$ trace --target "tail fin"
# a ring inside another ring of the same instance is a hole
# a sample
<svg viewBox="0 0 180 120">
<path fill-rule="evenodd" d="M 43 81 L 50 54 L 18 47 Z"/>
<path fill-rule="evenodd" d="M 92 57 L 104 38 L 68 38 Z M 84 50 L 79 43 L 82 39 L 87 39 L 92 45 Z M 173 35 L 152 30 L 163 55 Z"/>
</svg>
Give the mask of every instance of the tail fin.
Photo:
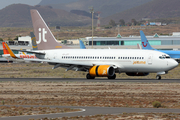
<svg viewBox="0 0 180 120">
<path fill-rule="evenodd" d="M 79 40 L 80 48 L 81 49 L 86 49 L 86 48 L 83 42 L 81 41 L 83 40 Z"/>
<path fill-rule="evenodd" d="M 36 37 L 36 41 L 38 49 L 39 50 L 57 49 L 66 49 L 70 48 L 68 47 L 57 42 L 57 41 L 52 33 L 39 13 L 37 10 L 31 10 L 31 14 L 32 20 L 34 31 Z"/>
<path fill-rule="evenodd" d="M 17 58 L 15 54 L 13 52 L 9 47 L 7 44 L 8 43 L 4 43 L 8 51 L 11 56 L 11 57 L 16 59 Z"/>
<path fill-rule="evenodd" d="M 138 44 L 137 43 L 137 48 L 140 49 L 142 49 L 140 45 Z"/>
<path fill-rule="evenodd" d="M 140 33 L 142 45 L 142 49 L 154 50 L 156 49 L 152 48 L 147 39 L 143 31 L 140 30 Z"/>
<path fill-rule="evenodd" d="M 10 54 L 7 49 L 5 45 L 5 42 L 2 42 L 3 48 L 3 53 L 6 54 Z"/>
<path fill-rule="evenodd" d="M 33 32 L 30 32 L 31 39 L 32 43 L 32 46 L 33 50 L 38 50 L 38 48 L 36 42 L 36 38 Z"/>
</svg>

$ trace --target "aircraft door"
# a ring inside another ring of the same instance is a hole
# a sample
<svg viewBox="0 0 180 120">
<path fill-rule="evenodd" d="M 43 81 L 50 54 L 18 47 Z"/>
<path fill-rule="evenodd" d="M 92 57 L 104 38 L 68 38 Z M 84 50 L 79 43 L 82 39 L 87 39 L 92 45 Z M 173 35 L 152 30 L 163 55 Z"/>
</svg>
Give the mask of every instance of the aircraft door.
<svg viewBox="0 0 180 120">
<path fill-rule="evenodd" d="M 153 55 L 151 54 L 149 54 L 147 62 L 148 62 L 148 65 L 152 65 L 152 63 Z"/>
<path fill-rule="evenodd" d="M 57 57 L 57 53 L 54 53 L 54 59 L 58 58 Z"/>
</svg>

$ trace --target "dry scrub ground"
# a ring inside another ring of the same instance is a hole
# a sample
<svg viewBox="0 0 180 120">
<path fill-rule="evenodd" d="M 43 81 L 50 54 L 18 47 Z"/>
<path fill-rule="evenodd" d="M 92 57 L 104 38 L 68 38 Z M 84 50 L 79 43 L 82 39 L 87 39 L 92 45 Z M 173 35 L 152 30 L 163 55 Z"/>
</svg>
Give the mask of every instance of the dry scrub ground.
<svg viewBox="0 0 180 120">
<path fill-rule="evenodd" d="M 0 82 L 0 100 L 2 105 L 46 105 L 69 106 L 90 106 L 113 107 L 126 107 L 147 108 L 151 108 L 153 107 L 152 103 L 155 101 L 160 101 L 162 105 L 162 108 L 180 108 L 180 83 L 122 83 L 118 82 L 114 83 L 107 82 L 103 83 L 95 82 L 52 82 Z M 142 113 L 125 113 L 118 115 L 99 115 L 83 117 L 83 116 L 56 118 L 62 120 L 72 120 L 76 119 L 85 120 L 95 120 L 93 119 L 102 120 L 114 120 L 135 119 L 140 119 L 144 120 L 165 118 L 165 120 L 175 118 L 176 120 L 180 118 L 180 114 L 168 113 L 150 113 L 146 114 Z M 27 110 L 24 110 L 24 114 L 34 114 L 33 110 L 28 110 L 33 108 L 27 108 Z M 8 115 L 18 115 L 23 113 L 19 111 L 26 108 L 22 108 L 16 112 Z M 39 109 L 39 113 L 46 113 L 46 111 L 50 111 L 43 108 Z M 19 109 L 21 108 L 10 108 L 10 110 L 3 110 L 11 112 L 14 109 Z M 1 115 L 5 115 L 5 113 L 1 109 Z M 44 118 L 43 120 L 48 120 L 48 118 Z"/>
<path fill-rule="evenodd" d="M 87 72 L 82 72 L 70 71 L 66 72 L 65 69 L 62 68 L 58 68 L 54 70 L 52 70 L 52 66 L 53 68 L 54 66 L 46 64 L 38 63 L 1 63 L 0 66 L 0 78 L 86 78 L 86 76 Z M 117 75 L 117 79 L 125 78 L 126 79 L 155 79 L 156 77 L 156 73 L 151 73 L 147 76 L 139 76 L 141 77 L 132 76 L 134 77 L 128 76 L 124 73 L 120 73 L 122 74 L 115 74 Z M 167 74 L 166 75 L 162 75 L 162 79 L 179 79 L 180 77 L 180 64 L 179 66 L 172 70 Z"/>
<path fill-rule="evenodd" d="M 56 107 L 58 108 L 42 107 L 24 107 L 10 106 L 12 107 L 8 106 L 1 106 L 0 109 L 1 110 L 0 113 L 0 117 L 13 116 L 19 116 L 32 115 L 47 114 L 58 113 L 62 113 L 71 112 L 80 111 L 80 109 L 76 109 L 64 108 L 60 108 Z"/>
<path fill-rule="evenodd" d="M 180 114 L 172 113 L 122 113 L 124 114 L 112 115 L 103 115 L 87 116 L 79 116 L 71 117 L 55 118 L 51 119 L 47 118 L 43 118 L 42 120 L 180 120 Z M 31 119 L 29 120 L 33 120 L 35 119 Z"/>
<path fill-rule="evenodd" d="M 152 103 L 155 101 L 161 102 L 163 108 L 180 108 L 180 83 L 122 83 L 114 83 L 106 82 L 108 83 L 84 82 L 0 82 L 0 94 L 1 94 L 0 98 L 1 104 L 8 105 L 47 105 L 70 106 L 90 106 L 113 107 L 130 107 L 147 108 L 151 108 L 153 107 Z"/>
<path fill-rule="evenodd" d="M 144 27 L 140 26 L 128 26 L 120 27 L 120 33 L 123 37 L 133 35 L 139 36 L 140 35 L 139 31 L 142 30 L 143 30 L 146 35 L 153 35 L 156 33 L 160 35 L 168 35 L 173 33 L 171 32 L 179 32 L 180 30 L 180 24 L 169 24 L 171 25 L 163 26 L 148 26 Z M 84 38 L 92 35 L 91 26 L 87 27 L 61 27 L 61 29 L 62 30 L 58 31 L 54 29 L 56 27 L 52 27 L 50 28 L 53 34 L 56 38 L 56 39 L 61 40 L 75 39 Z M 20 36 L 25 36 L 29 35 L 29 33 L 33 31 L 33 28 L 14 28 L 8 27 L 10 28 L 0 28 L 0 38 L 4 38 L 2 39 L 7 40 L 14 39 L 16 35 L 17 36 L 22 35 Z M 111 29 L 104 29 L 104 27 L 102 27 L 101 30 L 97 31 L 97 29 L 94 33 L 94 36 L 103 37 L 116 37 L 118 33 L 118 29 L 115 27 Z"/>
</svg>

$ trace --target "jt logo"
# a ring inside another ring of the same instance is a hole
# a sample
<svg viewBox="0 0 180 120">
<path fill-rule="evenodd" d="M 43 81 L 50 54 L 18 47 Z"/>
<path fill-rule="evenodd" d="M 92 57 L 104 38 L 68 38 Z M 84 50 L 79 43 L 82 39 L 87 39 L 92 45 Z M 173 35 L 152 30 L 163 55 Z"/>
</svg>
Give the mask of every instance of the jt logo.
<svg viewBox="0 0 180 120">
<path fill-rule="evenodd" d="M 44 42 L 48 42 L 47 41 L 45 38 L 45 34 L 47 34 L 47 31 L 45 31 L 45 28 L 41 28 L 43 29 L 39 28 L 39 41 L 37 41 L 37 44 L 40 44 L 43 39 Z"/>
<path fill-rule="evenodd" d="M 142 45 L 145 47 L 147 46 L 147 42 L 145 46 L 144 42 L 142 42 Z M 148 41 L 147 41 L 148 42 Z"/>
</svg>

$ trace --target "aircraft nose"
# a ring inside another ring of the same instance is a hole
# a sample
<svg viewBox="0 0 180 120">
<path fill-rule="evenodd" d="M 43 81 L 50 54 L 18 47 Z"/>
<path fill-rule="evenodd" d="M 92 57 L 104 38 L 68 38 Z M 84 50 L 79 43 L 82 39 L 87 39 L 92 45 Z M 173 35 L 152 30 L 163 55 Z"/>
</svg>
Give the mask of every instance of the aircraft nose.
<svg viewBox="0 0 180 120">
<path fill-rule="evenodd" d="M 178 62 L 174 60 L 171 60 L 170 64 L 169 64 L 171 68 L 172 69 L 178 66 Z"/>
</svg>

